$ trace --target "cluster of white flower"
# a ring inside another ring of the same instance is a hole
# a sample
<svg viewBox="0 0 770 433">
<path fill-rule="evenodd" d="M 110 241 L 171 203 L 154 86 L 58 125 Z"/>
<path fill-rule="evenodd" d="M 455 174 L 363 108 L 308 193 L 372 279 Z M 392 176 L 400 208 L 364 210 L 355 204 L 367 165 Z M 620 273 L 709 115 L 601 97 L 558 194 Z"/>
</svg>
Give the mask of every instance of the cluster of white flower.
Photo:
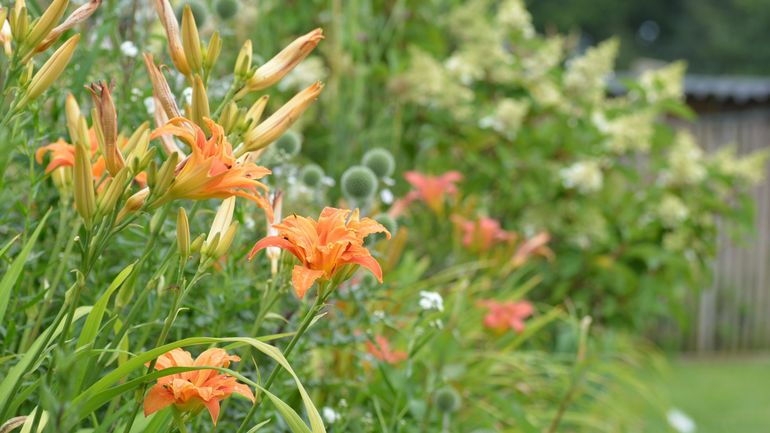
<svg viewBox="0 0 770 433">
<path fill-rule="evenodd" d="M 606 143 L 608 150 L 617 154 L 623 154 L 630 151 L 647 152 L 650 148 L 653 131 L 653 125 L 654 115 L 648 111 L 637 111 L 630 114 L 620 116 L 608 121 L 603 113 L 594 113 L 592 119 L 595 126 L 602 132 L 608 135 Z"/>
<path fill-rule="evenodd" d="M 123 54 L 128 57 L 135 57 L 138 55 L 139 51 L 136 45 L 132 41 L 128 40 L 121 43 L 120 49 Z"/>
<path fill-rule="evenodd" d="M 753 184 L 760 182 L 765 176 L 768 158 L 770 155 L 767 150 L 755 152 L 747 156 L 741 157 L 736 156 L 736 151 L 735 146 L 725 146 L 711 155 L 710 161 L 723 173 L 739 178 L 745 182 Z"/>
<path fill-rule="evenodd" d="M 562 36 L 554 36 L 543 39 L 544 43 L 535 50 L 531 51 L 520 60 L 526 77 L 531 80 L 539 79 L 544 75 L 555 67 L 563 60 L 565 41 Z"/>
<path fill-rule="evenodd" d="M 497 104 L 494 114 L 481 118 L 478 125 L 483 128 L 490 128 L 504 135 L 510 139 L 515 138 L 529 109 L 529 102 L 507 98 L 503 98 Z"/>
<path fill-rule="evenodd" d="M 678 131 L 673 147 L 670 151 L 667 159 L 668 165 L 668 170 L 664 172 L 661 179 L 664 184 L 692 184 L 697 183 L 703 180 L 707 174 L 703 162 L 703 151 L 697 144 L 692 134 L 687 131 Z"/>
<path fill-rule="evenodd" d="M 690 213 L 688 208 L 684 202 L 678 197 L 672 194 L 665 194 L 657 207 L 657 212 L 663 224 L 670 228 L 676 227 L 686 220 Z"/>
<path fill-rule="evenodd" d="M 497 21 L 502 26 L 520 34 L 525 38 L 529 39 L 535 36 L 535 30 L 532 21 L 531 15 L 522 0 L 506 0 L 499 7 L 497 15 Z"/>
<path fill-rule="evenodd" d="M 426 310 L 430 310 L 443 311 L 444 307 L 443 302 L 443 298 L 440 293 L 429 291 L 420 291 L 420 296 L 419 305 L 421 309 Z"/>
<path fill-rule="evenodd" d="M 590 160 L 586 160 L 577 162 L 560 170 L 560 176 L 562 180 L 562 184 L 567 188 L 576 190 L 582 193 L 589 193 L 597 191 L 601 189 L 603 185 L 603 175 L 598 161 Z"/>
<path fill-rule="evenodd" d="M 686 66 L 685 62 L 674 62 L 662 68 L 644 71 L 639 78 L 639 83 L 644 90 L 645 95 L 648 101 L 655 102 L 663 100 L 674 99 L 681 100 L 684 94 L 683 87 L 683 83 Z"/>
<path fill-rule="evenodd" d="M 564 85 L 570 93 L 590 101 L 598 102 L 605 96 L 606 81 L 612 73 L 619 46 L 617 39 L 609 39 L 594 47 L 588 48 L 584 54 L 570 60 L 567 64 L 567 69 L 564 78 Z"/>
</svg>

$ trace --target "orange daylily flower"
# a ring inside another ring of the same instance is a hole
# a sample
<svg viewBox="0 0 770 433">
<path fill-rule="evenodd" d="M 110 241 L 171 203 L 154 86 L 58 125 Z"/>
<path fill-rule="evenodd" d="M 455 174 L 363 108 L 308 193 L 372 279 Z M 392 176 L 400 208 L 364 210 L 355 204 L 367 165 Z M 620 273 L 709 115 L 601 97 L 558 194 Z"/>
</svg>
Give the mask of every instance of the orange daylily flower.
<svg viewBox="0 0 770 433">
<path fill-rule="evenodd" d="M 197 413 L 205 407 L 211 416 L 213 423 L 216 424 L 220 409 L 219 402 L 234 393 L 238 393 L 254 402 L 255 398 L 251 389 L 246 385 L 237 382 L 236 378 L 212 369 L 203 369 L 170 375 L 159 378 L 157 384 L 151 388 L 144 401 L 144 415 L 147 416 L 173 404 L 179 411 Z M 237 356 L 228 355 L 223 349 L 216 348 L 208 349 L 202 353 L 194 360 L 189 352 L 176 348 L 160 356 L 155 365 L 155 370 L 161 370 L 172 367 L 229 367 L 230 362 L 236 362 L 241 359 Z"/>
<path fill-rule="evenodd" d="M 524 301 L 517 302 L 513 301 L 506 301 L 502 302 L 491 300 L 481 300 L 478 304 L 483 307 L 487 308 L 489 311 L 485 317 L 483 322 L 485 327 L 498 333 L 502 333 L 509 329 L 513 329 L 517 333 L 522 333 L 525 327 L 524 320 L 533 314 L 534 309 L 531 303 Z"/>
<path fill-rule="evenodd" d="M 375 233 L 384 232 L 389 239 L 391 234 L 380 224 L 369 218 L 360 219 L 358 210 L 353 211 L 327 207 L 322 211 L 318 220 L 294 215 L 287 217 L 280 223 L 273 226 L 277 231 L 278 235 L 266 237 L 256 243 L 248 256 L 251 260 L 258 251 L 268 247 L 278 247 L 288 251 L 300 260 L 301 264 L 294 266 L 292 274 L 292 282 L 298 298 L 302 298 L 317 279 L 330 280 L 345 265 L 360 265 L 368 268 L 382 283 L 382 271 L 380 265 L 363 244 L 366 236 Z"/>
<path fill-rule="evenodd" d="M 550 235 L 546 232 L 541 232 L 525 241 L 519 246 L 513 257 L 512 261 L 513 265 L 517 267 L 523 265 L 528 260 L 531 255 L 536 254 L 540 255 L 549 260 L 553 260 L 555 256 L 552 250 L 546 245 L 550 240 Z"/>
<path fill-rule="evenodd" d="M 455 215 L 451 218 L 459 227 L 463 233 L 462 243 L 465 247 L 478 252 L 484 252 L 489 251 L 495 244 L 510 242 L 516 239 L 516 234 L 502 229 L 499 221 L 488 217 L 480 217 L 475 221 L 466 219 L 459 215 Z"/>
<path fill-rule="evenodd" d="M 453 195 L 457 193 L 456 183 L 462 180 L 463 176 L 458 171 L 450 171 L 438 176 L 431 176 L 413 171 L 409 171 L 404 174 L 404 178 L 413 186 L 414 190 L 405 197 L 405 205 L 416 200 L 420 200 L 426 203 L 430 208 L 436 212 L 440 212 L 446 195 Z"/>
<path fill-rule="evenodd" d="M 211 198 L 227 198 L 233 196 L 239 196 L 253 201 L 266 212 L 268 219 L 272 220 L 273 212 L 266 198 L 257 191 L 267 192 L 267 186 L 257 180 L 271 173 L 269 169 L 257 165 L 244 159 L 236 159 L 231 144 L 227 139 L 222 127 L 211 119 L 203 118 L 212 135 L 207 139 L 203 130 L 197 125 L 185 118 L 178 117 L 172 119 L 165 125 L 155 130 L 151 135 L 152 139 L 168 134 L 176 136 L 189 145 L 192 153 L 177 165 L 175 179 L 169 188 L 159 200 L 160 204 L 176 199 L 188 199 L 199 200 Z"/>
<path fill-rule="evenodd" d="M 35 158 L 38 164 L 42 164 L 44 156 L 49 153 L 51 154 L 49 163 L 46 167 L 45 172 L 47 174 L 60 167 L 74 167 L 75 163 L 75 146 L 60 138 L 55 142 L 37 149 L 35 153 Z M 96 160 L 92 162 L 92 171 L 93 177 L 96 182 L 100 181 L 106 170 L 106 163 L 101 153 Z M 95 131 L 92 127 L 89 131 L 89 139 L 92 161 L 98 150 L 98 142 Z M 145 172 L 141 172 L 133 179 L 144 188 L 147 182 L 147 176 Z M 120 137 L 120 147 L 122 147 L 129 141 L 124 137 Z M 100 187 L 105 183 L 101 182 Z"/>
<path fill-rule="evenodd" d="M 407 359 L 408 355 L 405 351 L 395 351 L 391 349 L 389 341 L 384 336 L 375 336 L 375 342 L 367 341 L 366 343 L 368 352 L 375 358 L 393 365 L 397 364 Z"/>
</svg>

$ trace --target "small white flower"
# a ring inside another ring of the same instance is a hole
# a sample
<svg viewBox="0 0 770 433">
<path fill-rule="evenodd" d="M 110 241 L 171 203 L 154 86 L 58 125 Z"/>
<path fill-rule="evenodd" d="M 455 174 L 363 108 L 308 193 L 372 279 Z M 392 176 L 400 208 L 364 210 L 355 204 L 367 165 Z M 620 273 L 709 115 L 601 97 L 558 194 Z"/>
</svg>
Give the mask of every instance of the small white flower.
<svg viewBox="0 0 770 433">
<path fill-rule="evenodd" d="M 340 414 L 333 409 L 329 407 L 325 407 L 322 409 L 322 413 L 325 420 L 328 424 L 333 424 L 340 419 Z"/>
<path fill-rule="evenodd" d="M 340 407 L 342 408 L 346 408 L 348 405 L 347 401 L 344 399 L 340 399 L 339 404 Z"/>
<path fill-rule="evenodd" d="M 443 311 L 444 308 L 443 303 L 443 298 L 439 293 L 435 292 L 425 291 L 421 291 L 419 305 L 424 310 L 432 310 Z"/>
<path fill-rule="evenodd" d="M 603 182 L 603 174 L 597 161 L 581 161 L 560 170 L 560 175 L 562 179 L 562 184 L 567 188 L 572 189 L 576 189 L 582 193 L 588 193 L 596 191 L 602 188 Z"/>
<path fill-rule="evenodd" d="M 135 57 L 137 56 L 139 51 L 135 44 L 132 41 L 128 40 L 122 43 L 121 42 L 120 49 L 123 54 L 124 55 L 128 57 Z"/>
<path fill-rule="evenodd" d="M 375 310 L 372 314 L 373 318 L 376 320 L 380 321 L 385 319 L 385 315 L 384 311 L 380 310 Z"/>
<path fill-rule="evenodd" d="M 677 408 L 673 408 L 667 412 L 667 417 L 668 423 L 676 430 L 681 433 L 692 433 L 696 431 L 696 425 L 694 421 L 686 414 Z"/>
<path fill-rule="evenodd" d="M 148 113 L 148 114 L 152 115 L 154 114 L 156 109 L 154 97 L 148 97 L 143 100 L 145 106 Z"/>
<path fill-rule="evenodd" d="M 192 104 L 193 89 L 191 87 L 187 87 L 183 90 L 182 97 L 183 95 L 183 100 L 188 104 Z"/>
<path fill-rule="evenodd" d="M 394 196 L 391 190 L 386 188 L 387 189 L 382 189 L 380 193 L 380 197 L 383 203 L 388 204 L 392 204 L 394 200 Z"/>
</svg>

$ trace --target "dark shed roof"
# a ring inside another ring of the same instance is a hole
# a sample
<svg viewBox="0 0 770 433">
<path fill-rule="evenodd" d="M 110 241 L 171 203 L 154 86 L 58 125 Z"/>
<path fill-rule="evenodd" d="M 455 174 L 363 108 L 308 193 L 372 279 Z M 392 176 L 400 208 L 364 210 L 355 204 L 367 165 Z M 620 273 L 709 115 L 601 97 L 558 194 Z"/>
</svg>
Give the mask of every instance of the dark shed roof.
<svg viewBox="0 0 770 433">
<path fill-rule="evenodd" d="M 687 96 L 695 100 L 704 100 L 712 98 L 720 102 L 732 102 L 738 104 L 742 104 L 754 102 L 765 102 L 770 100 L 770 78 L 735 76 L 712 76 L 692 74 L 687 74 L 684 81 L 684 89 Z"/>
</svg>

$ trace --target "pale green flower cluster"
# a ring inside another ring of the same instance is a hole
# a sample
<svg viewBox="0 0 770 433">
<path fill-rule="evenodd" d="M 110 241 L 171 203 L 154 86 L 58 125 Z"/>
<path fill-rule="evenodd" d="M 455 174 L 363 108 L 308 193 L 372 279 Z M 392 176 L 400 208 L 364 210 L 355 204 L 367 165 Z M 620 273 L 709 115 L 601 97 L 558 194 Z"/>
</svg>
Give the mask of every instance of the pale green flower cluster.
<svg viewBox="0 0 770 433">
<path fill-rule="evenodd" d="M 649 102 L 655 102 L 672 99 L 682 100 L 684 95 L 683 83 L 686 66 L 685 62 L 679 61 L 670 64 L 662 68 L 647 71 L 643 72 L 639 78 L 639 83 L 643 89 L 646 97 Z"/>
<path fill-rule="evenodd" d="M 768 150 L 759 151 L 739 158 L 736 154 L 735 146 L 726 146 L 711 155 L 711 161 L 719 171 L 725 174 L 739 178 L 746 182 L 753 184 L 761 181 L 764 177 L 767 167 L 768 156 L 770 156 Z"/>
<path fill-rule="evenodd" d="M 663 196 L 657 208 L 657 213 L 663 225 L 672 228 L 677 227 L 687 219 L 690 213 L 689 209 L 685 203 L 677 196 L 673 194 L 668 193 Z"/>
<path fill-rule="evenodd" d="M 498 102 L 493 114 L 484 117 L 479 121 L 479 125 L 483 128 L 490 128 L 503 135 L 511 139 L 515 138 L 529 109 L 529 103 L 525 101 L 508 98 L 503 98 Z"/>
<path fill-rule="evenodd" d="M 697 145 L 693 136 L 689 131 L 679 131 L 676 136 L 674 143 L 667 157 L 668 169 L 662 175 L 662 180 L 664 184 L 694 184 L 702 181 L 705 177 L 707 173 L 704 164 L 704 158 L 702 149 Z"/>
<path fill-rule="evenodd" d="M 499 24 L 508 29 L 519 34 L 527 40 L 535 36 L 535 30 L 532 21 L 531 15 L 525 6 L 523 0 L 506 0 L 500 5 L 496 19 Z"/>
<path fill-rule="evenodd" d="M 584 100 L 598 103 L 603 100 L 606 90 L 606 80 L 612 74 L 620 43 L 615 39 L 610 39 L 594 47 L 588 48 L 584 54 L 568 61 L 564 81 L 566 92 L 573 96 L 578 97 Z"/>
<path fill-rule="evenodd" d="M 594 160 L 586 160 L 577 162 L 560 170 L 559 174 L 562 180 L 562 184 L 569 189 L 574 189 L 582 193 L 589 193 L 597 191 L 601 189 L 603 185 L 603 175 L 599 162 Z"/>
<path fill-rule="evenodd" d="M 605 143 L 608 150 L 616 154 L 624 154 L 630 152 L 647 152 L 650 147 L 653 130 L 653 123 L 655 118 L 652 112 L 644 110 L 645 111 L 638 111 L 619 116 L 611 120 L 607 120 L 604 114 L 600 112 L 595 112 L 592 118 L 594 124 L 598 130 L 607 136 Z"/>
</svg>

